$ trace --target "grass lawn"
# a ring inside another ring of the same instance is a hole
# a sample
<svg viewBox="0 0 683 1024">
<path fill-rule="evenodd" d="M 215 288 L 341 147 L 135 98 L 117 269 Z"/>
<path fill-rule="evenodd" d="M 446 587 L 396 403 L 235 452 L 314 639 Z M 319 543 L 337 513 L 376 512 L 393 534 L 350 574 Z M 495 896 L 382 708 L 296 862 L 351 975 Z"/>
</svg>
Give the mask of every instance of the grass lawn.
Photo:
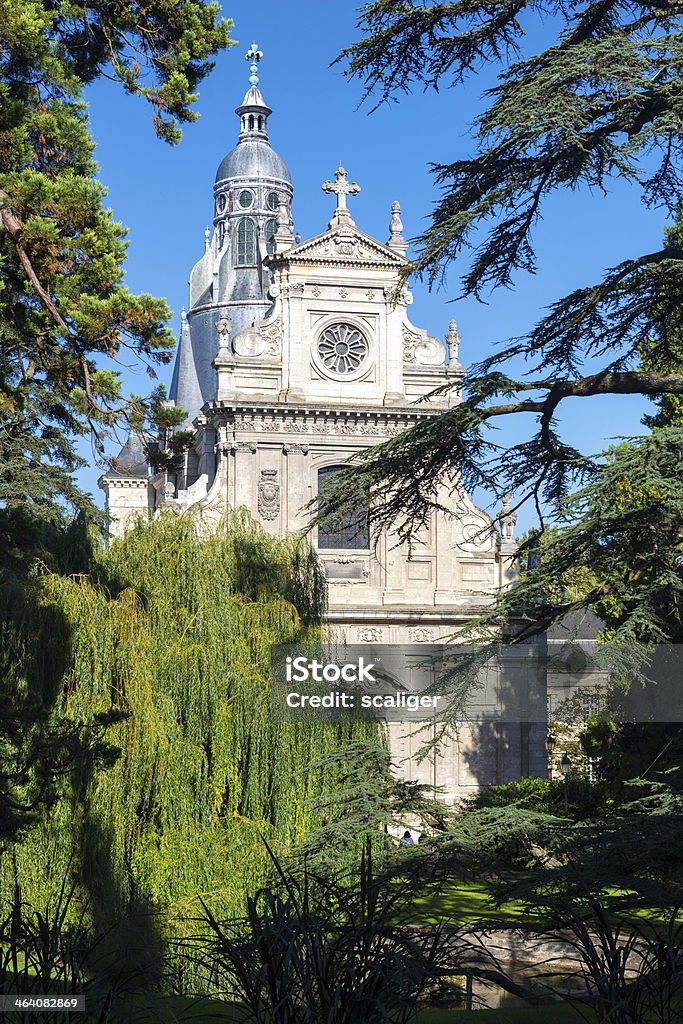
<svg viewBox="0 0 683 1024">
<path fill-rule="evenodd" d="M 540 923 L 540 916 L 517 901 L 507 902 L 498 907 L 491 900 L 492 888 L 485 882 L 452 878 L 437 884 L 432 884 L 413 899 L 416 924 L 427 924 L 450 923 L 454 925 L 465 925 L 480 921 L 496 921 Z M 641 908 L 632 910 L 630 918 L 639 918 L 654 924 L 668 924 L 669 916 L 663 911 Z M 614 897 L 625 894 L 623 890 L 608 889 L 605 895 Z M 683 918 L 683 913 L 679 913 L 678 919 Z"/>
<path fill-rule="evenodd" d="M 415 897 L 413 903 L 415 910 L 415 924 L 431 924 L 449 922 L 455 925 L 466 924 L 481 920 L 498 920 L 519 921 L 528 920 L 529 915 L 520 903 L 514 902 L 506 903 L 499 907 L 494 906 L 490 899 L 491 889 L 486 883 L 455 879 L 449 879 L 436 886 L 430 886 L 421 894 Z"/>
</svg>

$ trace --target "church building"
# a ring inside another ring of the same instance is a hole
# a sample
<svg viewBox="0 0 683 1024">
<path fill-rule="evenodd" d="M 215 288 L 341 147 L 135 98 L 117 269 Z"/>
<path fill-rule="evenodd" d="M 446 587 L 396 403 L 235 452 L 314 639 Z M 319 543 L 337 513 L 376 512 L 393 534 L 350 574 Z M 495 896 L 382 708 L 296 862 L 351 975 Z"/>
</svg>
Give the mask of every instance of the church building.
<svg viewBox="0 0 683 1024">
<path fill-rule="evenodd" d="M 186 413 L 185 429 L 193 430 L 195 440 L 178 474 L 151 474 L 140 443 L 132 436 L 102 481 L 113 536 L 123 533 L 130 516 L 170 507 L 182 514 L 191 509 L 210 526 L 232 509 L 245 507 L 266 531 L 278 536 L 307 527 L 307 507 L 339 466 L 360 450 L 387 440 L 459 401 L 464 371 L 457 357 L 460 339 L 454 320 L 447 327 L 442 341 L 409 320 L 412 297 L 401 278 L 408 263 L 399 202 L 387 203 L 388 238 L 382 242 L 361 231 L 348 209 L 359 187 L 341 166 L 323 185 L 330 223 L 314 237 L 303 241 L 295 234 L 292 212 L 293 186 L 287 165 L 269 143 L 270 111 L 257 84 L 260 52 L 254 43 L 246 56 L 251 62 L 250 86 L 237 110 L 238 142 L 219 165 L 213 188 L 213 231 L 206 231 L 205 251 L 190 273 L 188 309 L 184 313 L 169 397 Z M 451 514 L 435 513 L 410 552 L 387 533 L 373 537 L 371 514 L 312 531 L 312 537 L 329 582 L 329 622 L 342 643 L 421 645 L 438 642 L 478 614 L 492 594 L 512 577 L 515 517 L 506 498 L 496 522 L 470 500 L 461 487 L 444 486 L 438 500 Z M 482 786 L 526 775 L 546 775 L 545 729 L 495 730 L 451 743 L 429 761 L 418 762 L 415 753 L 424 740 L 391 725 L 394 760 L 406 777 L 440 785 L 451 800 Z"/>
</svg>

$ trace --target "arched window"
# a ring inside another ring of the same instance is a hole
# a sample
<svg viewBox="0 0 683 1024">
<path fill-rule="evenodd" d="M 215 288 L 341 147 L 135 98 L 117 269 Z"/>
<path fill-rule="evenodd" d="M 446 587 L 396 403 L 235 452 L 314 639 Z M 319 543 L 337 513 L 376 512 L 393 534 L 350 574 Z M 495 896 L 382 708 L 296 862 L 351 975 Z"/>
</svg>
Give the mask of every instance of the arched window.
<svg viewBox="0 0 683 1024">
<path fill-rule="evenodd" d="M 367 505 L 360 505 L 356 510 L 345 516 L 337 522 L 332 522 L 318 526 L 318 550 L 369 550 L 370 544 L 370 515 Z M 330 489 L 334 474 L 344 467 L 338 465 L 321 468 L 318 472 L 318 495 L 324 498 L 325 492 Z"/>
<path fill-rule="evenodd" d="M 238 222 L 235 240 L 235 266 L 252 266 L 256 264 L 256 239 L 254 222 L 248 218 L 244 218 Z"/>
<path fill-rule="evenodd" d="M 249 115 L 249 129 L 253 131 L 255 123 L 254 116 L 254 115 Z"/>
<path fill-rule="evenodd" d="M 264 233 L 266 244 L 266 249 L 268 254 L 273 254 L 275 250 L 275 244 L 274 237 L 277 229 L 277 225 L 275 220 L 270 219 L 265 222 Z"/>
</svg>

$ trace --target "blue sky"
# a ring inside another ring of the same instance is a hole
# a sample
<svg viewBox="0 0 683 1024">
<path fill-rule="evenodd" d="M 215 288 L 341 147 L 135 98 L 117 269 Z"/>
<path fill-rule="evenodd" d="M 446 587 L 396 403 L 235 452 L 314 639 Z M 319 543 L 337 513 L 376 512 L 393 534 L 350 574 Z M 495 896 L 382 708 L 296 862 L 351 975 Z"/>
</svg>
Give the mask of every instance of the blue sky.
<svg viewBox="0 0 683 1024">
<path fill-rule="evenodd" d="M 151 128 L 151 111 L 143 101 L 127 97 L 111 83 L 101 80 L 88 94 L 97 160 L 115 217 L 129 228 L 128 288 L 165 296 L 174 312 L 173 327 L 177 331 L 191 267 L 203 250 L 204 227 L 212 221 L 212 181 L 221 158 L 236 144 L 238 120 L 234 112 L 248 85 L 248 66 L 244 54 L 254 39 L 264 52 L 259 84 L 274 113 L 269 122 L 270 142 L 288 164 L 294 184 L 295 229 L 305 239 L 325 229 L 334 202 L 320 187 L 341 162 L 363 191 L 349 203 L 360 229 L 384 241 L 388 235 L 391 200 L 400 200 L 406 237 L 414 237 L 425 227 L 436 195 L 428 164 L 462 158 L 475 152 L 468 127 L 482 104 L 482 91 L 494 83 L 495 68 L 457 89 L 414 93 L 371 112 L 372 102 L 360 106 L 363 85 L 345 78 L 341 66 L 329 67 L 340 49 L 357 38 L 355 4 L 301 0 L 295 5 L 269 0 L 257 4 L 238 1 L 222 12 L 234 20 L 233 36 L 239 43 L 217 59 L 215 69 L 201 87 L 198 123 L 187 126 L 181 146 L 171 147 L 157 140 Z M 594 282 L 605 267 L 660 244 L 664 222 L 662 211 L 646 210 L 627 186 L 617 182 L 613 194 L 565 193 L 552 198 L 534 235 L 538 257 L 538 274 L 517 276 L 514 289 L 495 292 L 485 305 L 473 299 L 453 301 L 464 266 L 452 266 L 445 288 L 431 291 L 415 281 L 410 316 L 413 322 L 442 338 L 454 316 L 462 334 L 461 360 L 467 367 L 508 337 L 524 332 L 538 319 L 543 307 L 573 288 Z M 586 451 L 600 451 L 613 437 L 638 433 L 645 404 L 640 398 L 570 399 L 562 418 L 567 437 Z M 151 386 L 145 372 L 125 371 L 128 390 L 145 394 Z M 514 421 L 499 431 L 499 441 L 517 441 L 526 435 L 527 424 Z M 80 474 L 81 483 L 102 501 L 96 482 L 101 470 L 93 466 Z M 533 522 L 532 510 L 520 514 L 519 529 Z M 169 384 L 170 368 L 160 375 Z"/>
</svg>

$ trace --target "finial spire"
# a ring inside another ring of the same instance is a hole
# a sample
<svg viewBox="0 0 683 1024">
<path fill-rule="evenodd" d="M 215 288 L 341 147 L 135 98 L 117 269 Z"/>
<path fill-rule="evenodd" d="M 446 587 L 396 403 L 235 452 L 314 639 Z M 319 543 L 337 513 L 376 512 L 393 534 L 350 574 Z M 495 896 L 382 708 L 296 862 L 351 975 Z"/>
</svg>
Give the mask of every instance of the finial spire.
<svg viewBox="0 0 683 1024">
<path fill-rule="evenodd" d="M 452 368 L 460 367 L 458 356 L 461 339 L 456 320 L 452 319 L 449 324 L 449 329 L 446 337 L 446 341 L 448 346 L 449 358 L 449 363 Z"/>
<path fill-rule="evenodd" d="M 401 218 L 401 209 L 399 201 L 393 201 L 391 208 L 390 235 L 387 245 L 401 255 L 405 255 L 408 248 L 408 244 L 403 237 L 403 224 Z"/>
<path fill-rule="evenodd" d="M 517 513 L 512 507 L 512 494 L 506 491 L 502 498 L 502 508 L 498 515 L 498 519 L 501 529 L 503 541 L 514 541 L 514 530 L 517 520 Z"/>
<path fill-rule="evenodd" d="M 238 142 L 256 139 L 268 142 L 267 128 L 267 120 L 272 111 L 266 104 L 258 87 L 259 80 L 258 75 L 259 62 L 263 56 L 256 43 L 252 44 L 245 56 L 250 63 L 249 87 L 241 105 L 235 109 L 239 116 L 241 128 Z"/>
<path fill-rule="evenodd" d="M 263 57 L 263 52 L 259 50 L 256 42 L 252 42 L 251 46 L 245 55 L 245 59 L 251 62 L 250 67 L 250 73 L 249 82 L 252 87 L 257 87 L 259 82 L 258 73 L 258 66 L 260 61 Z"/>
<path fill-rule="evenodd" d="M 349 213 L 346 201 L 347 195 L 356 195 L 361 191 L 360 186 L 355 182 L 349 182 L 346 170 L 340 165 L 335 173 L 335 182 L 325 181 L 322 186 L 323 191 L 336 194 L 337 200 L 337 206 L 329 226 L 344 224 L 354 225 Z"/>
<path fill-rule="evenodd" d="M 273 240 L 273 253 L 278 254 L 290 250 L 295 241 L 290 220 L 286 196 L 280 193 L 276 218 L 276 229 Z"/>
</svg>

